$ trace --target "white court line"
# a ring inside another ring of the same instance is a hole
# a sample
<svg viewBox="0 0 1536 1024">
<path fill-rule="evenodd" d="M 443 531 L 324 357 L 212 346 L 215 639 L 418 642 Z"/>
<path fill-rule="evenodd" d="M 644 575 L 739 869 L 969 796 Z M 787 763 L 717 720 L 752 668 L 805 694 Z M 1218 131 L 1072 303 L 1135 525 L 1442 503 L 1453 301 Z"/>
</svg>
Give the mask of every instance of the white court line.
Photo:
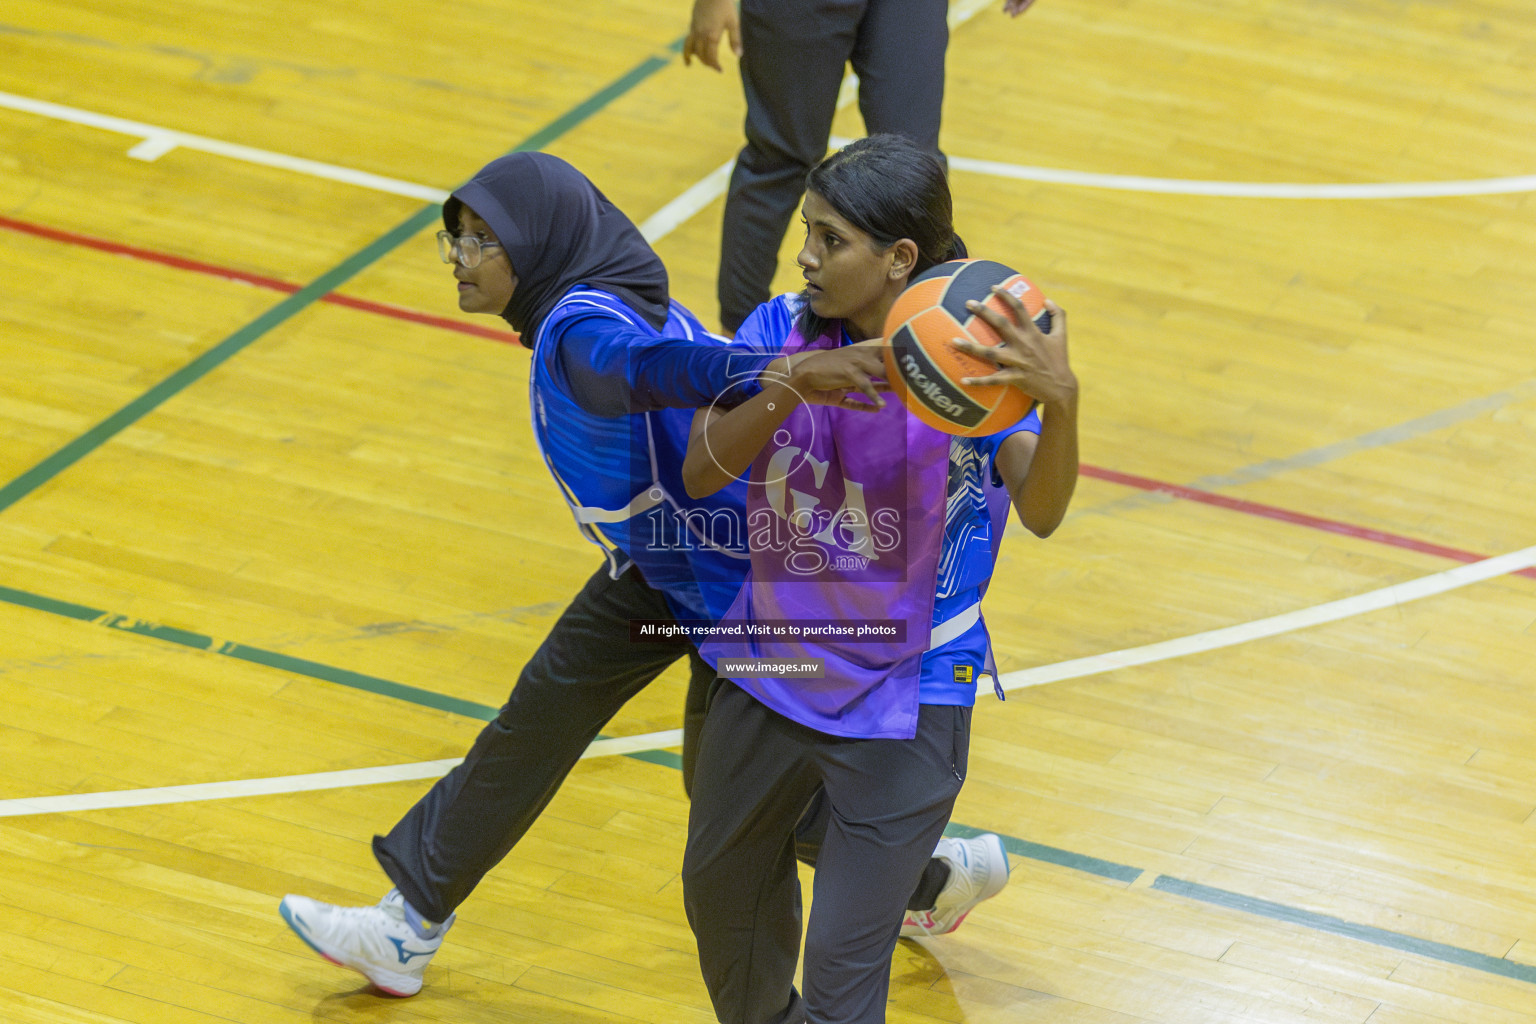
<svg viewBox="0 0 1536 1024">
<path fill-rule="evenodd" d="M 343 167 L 241 145 L 8 93 L 0 92 L 0 106 L 55 119 L 137 137 L 144 141 L 128 150 L 128 156 L 151 162 L 176 148 L 190 149 L 398 195 L 440 203 L 450 194 L 439 189 Z"/>
<path fill-rule="evenodd" d="M 448 191 L 334 165 L 217 140 L 144 123 L 8 93 L 0 92 L 0 107 L 135 137 L 143 140 L 127 150 L 128 157 L 151 162 L 180 147 L 389 193 L 441 203 L 450 195 Z M 644 237 L 652 243 L 666 236 L 726 191 L 734 159 L 711 172 L 639 226 Z M 844 81 L 845 93 L 851 83 Z"/>
<path fill-rule="evenodd" d="M 1304 199 L 1373 199 L 1472 196 L 1536 191 L 1536 175 L 1439 182 L 1365 183 L 1282 183 L 1206 181 L 1106 174 L 1002 163 L 950 155 L 947 159 L 952 169 L 1018 180 L 1129 191 L 1219 197 Z M 251 147 L 0 91 L 0 107 L 133 136 L 143 140 L 126 151 L 133 158 L 151 162 L 179 147 L 440 204 L 451 194 L 445 190 L 353 169 Z M 734 159 L 716 168 L 640 225 L 642 235 L 652 244 L 669 234 L 726 192 Z M 951 8 L 950 26 L 961 24 L 987 5 L 985 0 L 964 0 Z M 857 77 L 851 74 L 844 79 L 837 107 L 847 107 L 857 95 Z M 851 139 L 836 136 L 829 142 L 835 147 L 845 146 Z"/>
<path fill-rule="evenodd" d="M 0 817 L 70 812 L 282 794 L 441 777 L 461 762 L 462 758 L 450 759 L 311 774 L 130 790 L 15 799 L 0 801 Z M 682 730 L 666 731 L 594 741 L 582 755 L 582 759 L 625 754 L 680 745 Z"/>
<path fill-rule="evenodd" d="M 1535 546 L 1358 595 L 1256 621 L 1143 646 L 1005 674 L 1000 679 L 1006 691 L 1098 674 L 1228 647 L 1407 603 L 1536 565 Z M 452 769 L 462 758 L 303 775 L 134 790 L 0 800 L 0 817 L 18 816 L 280 794 L 438 777 Z M 595 741 L 581 757 L 612 756 L 679 745 L 681 730 L 668 731 Z"/>
<path fill-rule="evenodd" d="M 1242 624 L 1147 645 L 1004 674 L 1000 680 L 1004 690 L 1012 690 L 1200 653 L 1286 633 L 1413 601 L 1536 565 L 1536 545 L 1367 593 Z"/>
<path fill-rule="evenodd" d="M 1002 163 L 945 154 L 951 170 L 1043 183 L 1137 192 L 1216 197 L 1288 199 L 1380 199 L 1454 197 L 1518 193 L 1536 191 L 1536 175 L 1439 182 L 1336 183 L 1230 182 L 1117 175 Z M 734 164 L 733 159 L 710 173 L 640 226 L 647 241 L 654 244 L 725 193 Z M 854 140 L 836 135 L 828 141 L 833 148 L 841 148 Z M 848 97 L 850 86 L 856 88 L 856 78 L 850 74 L 844 84 L 843 97 Z M 851 100 L 839 98 L 839 108 Z"/>
<path fill-rule="evenodd" d="M 726 191 L 735 162 L 733 158 L 690 187 L 639 226 L 640 232 L 647 241 L 653 244 L 693 217 L 711 202 Z"/>
<path fill-rule="evenodd" d="M 1381 183 L 1287 183 L 1202 181 L 1105 174 L 1017 165 L 959 157 L 948 157 L 950 169 L 999 177 L 1055 184 L 1127 191 L 1215 197 L 1290 199 L 1376 199 L 1474 196 L 1536 191 L 1536 175 L 1458 181 Z"/>
</svg>

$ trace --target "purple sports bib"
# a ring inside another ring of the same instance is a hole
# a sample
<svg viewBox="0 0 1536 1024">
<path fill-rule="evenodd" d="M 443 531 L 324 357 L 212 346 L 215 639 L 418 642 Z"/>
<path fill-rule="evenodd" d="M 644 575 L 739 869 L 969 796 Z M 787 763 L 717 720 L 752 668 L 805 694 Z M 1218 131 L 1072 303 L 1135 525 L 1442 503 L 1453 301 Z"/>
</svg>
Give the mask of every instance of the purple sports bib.
<svg viewBox="0 0 1536 1024">
<path fill-rule="evenodd" d="M 929 643 L 945 518 L 950 438 L 921 423 L 893 399 L 876 414 L 811 404 L 797 407 L 753 463 L 747 501 L 751 572 L 722 624 L 798 623 L 800 634 L 753 635 L 705 642 L 700 651 L 713 665 L 723 658 L 821 659 L 825 670 L 821 678 L 728 675 L 758 700 L 784 716 L 827 734 L 867 738 L 910 738 L 915 734 L 921 661 Z M 904 624 L 904 636 L 873 641 L 848 635 L 858 624 L 890 619 Z M 837 347 L 841 331 L 807 342 L 796 329 L 787 339 L 783 353 Z"/>
</svg>

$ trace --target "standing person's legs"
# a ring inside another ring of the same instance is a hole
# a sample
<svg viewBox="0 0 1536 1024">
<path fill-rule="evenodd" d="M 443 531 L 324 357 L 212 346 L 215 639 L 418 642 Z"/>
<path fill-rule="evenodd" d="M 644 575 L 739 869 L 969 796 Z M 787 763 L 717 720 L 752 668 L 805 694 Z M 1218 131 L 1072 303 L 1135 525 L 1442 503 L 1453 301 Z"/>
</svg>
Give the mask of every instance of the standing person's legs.
<svg viewBox="0 0 1536 1024">
<path fill-rule="evenodd" d="M 949 819 L 967 769 L 971 708 L 923 705 L 913 740 L 824 741 L 819 752 L 830 820 L 818 859 L 804 961 L 804 1000 L 809 1024 L 877 1024 L 884 1021 L 892 955 L 907 903 Z"/>
<path fill-rule="evenodd" d="M 717 285 L 723 329 L 732 333 L 752 310 L 770 297 L 779 249 L 804 190 L 804 177 L 825 155 L 838 93 L 867 0 L 743 0 L 740 12 L 743 50 L 740 67 L 747 110 L 744 128 L 747 142 L 737 159 L 726 198 Z"/>
<path fill-rule="evenodd" d="M 817 734 L 771 711 L 728 680 L 721 680 L 713 697 L 699 747 L 698 771 L 693 787 L 687 844 L 682 873 L 685 909 L 697 943 L 701 968 L 718 1019 L 729 1024 L 802 1024 L 805 1009 L 793 985 L 800 940 L 800 894 L 792 829 L 819 782 L 809 752 Z"/>
<path fill-rule="evenodd" d="M 660 593 L 648 586 L 634 569 L 613 581 L 605 569 L 598 570 L 564 612 L 526 666 L 499 715 L 483 729 L 464 761 L 425 793 L 386 836 L 374 837 L 374 855 L 406 900 L 427 919 L 442 922 L 527 832 L 599 730 L 628 699 L 686 652 L 698 657 L 689 643 L 635 643 L 630 640 L 630 619 L 670 619 L 672 615 Z"/>
<path fill-rule="evenodd" d="M 795 829 L 795 845 L 797 860 L 815 869 L 821 847 L 831 820 L 831 808 L 824 789 L 819 789 L 807 806 Z M 906 906 L 909 911 L 927 911 L 935 906 L 940 894 L 952 877 L 952 869 L 948 863 L 936 854 L 930 858 Z M 971 904 L 963 908 L 959 916 L 970 909 Z M 942 924 L 950 924 L 947 918 Z M 954 928 L 945 928 L 946 933 Z M 987 895 L 995 894 L 995 889 Z"/>
<path fill-rule="evenodd" d="M 858 37 L 850 58 L 859 79 L 859 106 L 868 133 L 898 133 L 938 155 L 948 34 L 947 19 L 948 4 L 943 0 L 880 0 L 871 3 L 859 28 Z"/>
</svg>

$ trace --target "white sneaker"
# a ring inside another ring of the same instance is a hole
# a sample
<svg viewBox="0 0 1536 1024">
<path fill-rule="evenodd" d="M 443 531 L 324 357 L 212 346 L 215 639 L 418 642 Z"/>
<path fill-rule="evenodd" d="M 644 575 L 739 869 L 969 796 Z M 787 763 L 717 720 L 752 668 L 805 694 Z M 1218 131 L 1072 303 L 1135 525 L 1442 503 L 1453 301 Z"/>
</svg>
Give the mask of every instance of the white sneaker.
<svg viewBox="0 0 1536 1024">
<path fill-rule="evenodd" d="M 396 997 L 412 996 L 421 990 L 423 973 L 455 917 L 450 916 L 433 939 L 422 939 L 405 919 L 404 899 L 398 891 L 393 890 L 376 905 L 367 907 L 339 907 L 290 893 L 280 903 L 280 914 L 298 936 L 325 959 L 361 973 L 381 991 Z"/>
<path fill-rule="evenodd" d="M 1008 856 L 1000 838 L 994 834 L 984 834 L 971 839 L 941 838 L 933 855 L 950 864 L 951 874 L 940 892 L 933 910 L 907 911 L 900 933 L 903 937 L 937 936 L 953 932 L 977 904 L 996 895 L 1006 885 L 1009 875 Z"/>
</svg>

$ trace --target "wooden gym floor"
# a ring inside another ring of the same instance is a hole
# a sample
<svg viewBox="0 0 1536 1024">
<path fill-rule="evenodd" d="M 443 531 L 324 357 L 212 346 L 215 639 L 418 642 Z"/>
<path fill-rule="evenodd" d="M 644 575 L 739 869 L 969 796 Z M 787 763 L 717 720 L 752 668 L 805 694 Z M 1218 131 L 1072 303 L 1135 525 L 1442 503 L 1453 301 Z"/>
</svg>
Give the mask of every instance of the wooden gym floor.
<svg viewBox="0 0 1536 1024">
<path fill-rule="evenodd" d="M 681 299 L 712 321 L 720 172 L 740 145 L 740 82 L 678 61 L 686 3 L 154 3 L 9 1 L 0 20 L 0 1021 L 24 1024 L 711 1021 L 677 881 L 686 810 L 675 765 L 681 679 L 669 674 L 624 711 L 546 814 L 468 903 L 416 999 L 388 1001 L 309 953 L 275 914 L 284 892 L 371 903 L 385 886 L 368 846 L 470 742 L 564 602 L 596 566 L 533 451 L 526 413 L 526 357 L 496 321 L 462 317 L 432 243 L 436 197 L 512 148 L 545 148 L 584 168 L 655 239 Z M 1083 476 L 1069 520 L 1051 540 L 1011 539 L 986 606 L 1010 699 L 983 698 L 956 827 L 1001 832 L 1013 854 L 1011 884 L 952 936 L 899 946 L 889 1019 L 902 1022 L 1497 1024 L 1536 1021 L 1536 185 L 1536 12 L 1512 0 L 1041 0 L 1016 23 L 991 4 L 956 7 L 944 130 L 962 230 L 974 251 L 1023 268 L 1069 311 L 1082 398 Z M 863 130 L 848 106 L 838 134 Z"/>
</svg>

